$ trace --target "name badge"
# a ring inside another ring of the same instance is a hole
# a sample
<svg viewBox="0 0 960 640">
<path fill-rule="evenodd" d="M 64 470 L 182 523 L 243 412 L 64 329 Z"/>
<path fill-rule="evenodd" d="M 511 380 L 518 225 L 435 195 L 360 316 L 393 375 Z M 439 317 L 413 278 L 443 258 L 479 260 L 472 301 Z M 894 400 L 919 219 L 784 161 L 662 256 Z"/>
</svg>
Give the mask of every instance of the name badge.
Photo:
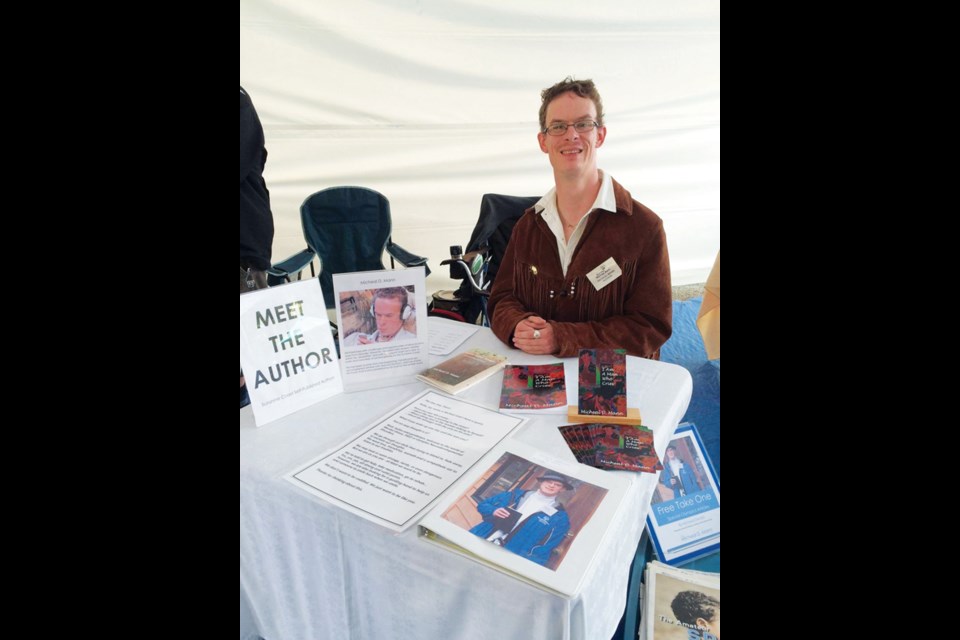
<svg viewBox="0 0 960 640">
<path fill-rule="evenodd" d="M 596 268 L 587 274 L 587 277 L 594 286 L 596 290 L 600 290 L 618 278 L 622 275 L 622 271 L 612 257 L 602 263 Z"/>
</svg>

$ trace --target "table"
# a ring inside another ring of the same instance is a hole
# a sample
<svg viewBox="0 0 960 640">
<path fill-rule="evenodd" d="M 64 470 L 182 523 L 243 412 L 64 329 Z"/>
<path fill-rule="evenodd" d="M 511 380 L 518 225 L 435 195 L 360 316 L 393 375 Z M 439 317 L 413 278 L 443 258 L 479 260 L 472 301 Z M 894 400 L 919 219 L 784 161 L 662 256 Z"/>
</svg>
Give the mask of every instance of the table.
<svg viewBox="0 0 960 640">
<path fill-rule="evenodd" d="M 334 447 L 429 386 L 418 382 L 368 391 L 341 394 L 257 429 L 249 405 L 240 411 L 240 544 L 241 640 L 262 636 L 268 640 L 431 640 L 435 639 L 562 640 L 610 640 L 624 611 L 630 565 L 643 529 L 657 476 L 622 472 L 632 480 L 628 495 L 610 526 L 617 534 L 606 537 L 577 597 L 562 598 L 418 539 L 416 525 L 399 535 L 302 491 L 282 478 L 284 473 Z M 691 398 L 692 382 L 685 368 L 628 356 L 628 405 L 639 407 L 644 424 L 654 429 L 656 449 L 661 456 Z M 556 427 L 566 423 L 566 415 L 533 416 L 511 436 L 564 460 L 575 460 Z M 476 346 L 508 354 L 512 364 L 535 364 L 557 361 L 554 357 L 528 355 L 502 344 L 488 328 L 480 328 L 457 352 Z M 502 375 L 495 375 L 456 397 L 494 408 L 498 406 Z M 568 380 L 575 380 L 576 358 L 565 359 Z M 431 356 L 432 366 L 451 356 Z"/>
</svg>

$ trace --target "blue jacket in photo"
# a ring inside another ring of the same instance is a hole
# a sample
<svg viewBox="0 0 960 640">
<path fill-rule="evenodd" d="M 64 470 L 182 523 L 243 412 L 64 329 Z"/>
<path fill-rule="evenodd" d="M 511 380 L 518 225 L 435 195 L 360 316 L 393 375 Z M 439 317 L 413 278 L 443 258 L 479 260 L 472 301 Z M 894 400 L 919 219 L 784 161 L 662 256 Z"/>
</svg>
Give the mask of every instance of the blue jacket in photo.
<svg viewBox="0 0 960 640">
<path fill-rule="evenodd" d="M 505 539 L 504 548 L 516 554 L 527 558 L 542 565 L 546 564 L 552 551 L 563 539 L 570 527 L 569 517 L 561 505 L 557 505 L 557 510 L 552 514 L 547 514 L 541 511 L 532 514 L 521 522 Z M 470 529 L 471 533 L 481 537 L 487 537 L 493 532 L 494 522 L 493 512 L 499 508 L 516 508 L 523 496 L 530 492 L 529 490 L 518 489 L 493 496 L 479 503 L 477 507 L 478 512 L 483 516 L 484 520 Z"/>
</svg>

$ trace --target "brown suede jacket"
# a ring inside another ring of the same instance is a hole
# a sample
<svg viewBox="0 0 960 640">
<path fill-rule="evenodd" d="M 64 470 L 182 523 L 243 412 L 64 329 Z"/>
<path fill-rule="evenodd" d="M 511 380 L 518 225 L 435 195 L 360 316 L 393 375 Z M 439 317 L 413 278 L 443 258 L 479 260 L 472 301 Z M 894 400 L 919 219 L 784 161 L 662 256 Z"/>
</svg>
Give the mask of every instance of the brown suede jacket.
<svg viewBox="0 0 960 640">
<path fill-rule="evenodd" d="M 557 357 L 576 356 L 580 348 L 625 348 L 630 355 L 659 359 L 659 349 L 670 336 L 672 329 L 672 298 L 669 259 L 662 221 L 655 213 L 633 199 L 628 191 L 613 181 L 617 212 L 596 211 L 590 214 L 580 242 L 574 252 L 566 277 L 563 275 L 554 235 L 534 208 L 528 209 L 516 224 L 495 281 L 488 305 L 492 331 L 506 344 L 511 345 L 514 328 L 523 318 L 538 315 L 551 323 L 558 342 Z M 611 256 L 624 273 L 598 292 L 586 276 Z"/>
</svg>

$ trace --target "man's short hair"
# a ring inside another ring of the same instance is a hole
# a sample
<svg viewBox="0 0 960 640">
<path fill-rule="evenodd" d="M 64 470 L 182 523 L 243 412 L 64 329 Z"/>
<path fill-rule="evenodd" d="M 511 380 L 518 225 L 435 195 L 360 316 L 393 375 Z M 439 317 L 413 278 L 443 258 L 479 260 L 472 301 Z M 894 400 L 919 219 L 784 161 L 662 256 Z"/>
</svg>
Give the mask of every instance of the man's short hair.
<svg viewBox="0 0 960 640">
<path fill-rule="evenodd" d="M 563 80 L 541 92 L 542 102 L 539 113 L 540 130 L 543 131 L 546 127 L 546 116 L 548 105 L 556 98 L 564 93 L 573 91 L 577 96 L 591 99 L 594 103 L 597 112 L 596 121 L 602 127 L 604 119 L 602 100 L 596 87 L 592 80 L 575 80 L 569 76 Z"/>
<path fill-rule="evenodd" d="M 696 627 L 696 619 L 701 618 L 707 621 L 713 621 L 720 606 L 720 601 L 701 592 L 689 590 L 678 593 L 671 603 L 671 608 L 678 621 L 690 627 Z"/>
<path fill-rule="evenodd" d="M 402 311 L 408 304 L 408 293 L 406 289 L 402 287 L 387 287 L 376 290 L 371 301 L 371 308 L 373 308 L 377 299 L 384 298 L 391 298 L 400 300 Z"/>
</svg>

